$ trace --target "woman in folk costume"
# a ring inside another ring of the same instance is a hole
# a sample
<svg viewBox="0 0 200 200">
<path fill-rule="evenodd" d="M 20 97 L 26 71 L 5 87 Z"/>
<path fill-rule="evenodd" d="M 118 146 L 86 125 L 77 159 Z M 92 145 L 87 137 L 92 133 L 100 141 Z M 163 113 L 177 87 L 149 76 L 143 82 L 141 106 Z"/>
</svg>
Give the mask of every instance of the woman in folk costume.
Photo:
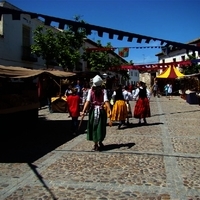
<svg viewBox="0 0 200 200">
<path fill-rule="evenodd" d="M 104 145 L 102 143 L 106 135 L 107 114 L 105 109 L 104 108 L 104 104 L 106 104 L 106 106 L 110 115 L 111 115 L 111 111 L 109 101 L 107 96 L 107 92 L 102 86 L 103 81 L 100 76 L 96 75 L 93 79 L 93 84 L 91 88 L 92 89 L 89 89 L 85 104 L 84 105 L 83 111 L 80 113 L 83 118 L 90 104 L 90 106 L 89 117 L 87 125 L 87 140 L 93 141 L 94 142 L 94 146 L 93 151 L 97 151 L 102 149 Z"/>
<path fill-rule="evenodd" d="M 113 106 L 111 118 L 111 121 L 119 121 L 118 130 L 123 125 L 121 124 L 125 124 L 125 120 L 126 120 L 128 114 L 126 102 L 124 99 L 123 93 L 122 91 L 122 87 L 123 86 L 119 85 L 112 95 L 114 99 L 114 103 L 115 102 Z"/>
<path fill-rule="evenodd" d="M 131 106 L 129 101 L 132 101 L 132 93 L 128 91 L 128 86 L 125 86 L 123 90 L 123 93 L 124 99 L 126 102 L 128 114 L 127 115 L 127 125 L 129 125 L 129 118 L 132 118 L 132 111 Z"/>
<path fill-rule="evenodd" d="M 139 87 L 137 88 L 135 93 L 133 97 L 133 99 L 136 99 L 138 96 L 138 100 L 136 102 L 134 109 L 134 117 L 138 119 L 139 119 L 138 125 L 139 124 L 141 124 L 141 119 L 145 120 L 144 121 L 144 124 L 147 124 L 146 118 L 151 116 L 150 111 L 150 106 L 149 102 L 150 94 L 146 88 L 145 83 L 141 81 L 139 83 Z"/>
</svg>

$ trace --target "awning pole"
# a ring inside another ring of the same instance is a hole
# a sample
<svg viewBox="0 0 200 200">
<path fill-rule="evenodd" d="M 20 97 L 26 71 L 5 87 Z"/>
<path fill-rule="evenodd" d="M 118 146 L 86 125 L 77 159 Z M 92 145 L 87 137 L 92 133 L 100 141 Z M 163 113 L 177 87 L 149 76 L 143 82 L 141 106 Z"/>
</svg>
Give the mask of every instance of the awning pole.
<svg viewBox="0 0 200 200">
<path fill-rule="evenodd" d="M 59 82 L 58 84 L 56 80 L 52 78 L 53 81 L 58 85 L 59 89 L 59 97 L 61 94 L 61 78 L 60 81 L 60 85 Z"/>
</svg>

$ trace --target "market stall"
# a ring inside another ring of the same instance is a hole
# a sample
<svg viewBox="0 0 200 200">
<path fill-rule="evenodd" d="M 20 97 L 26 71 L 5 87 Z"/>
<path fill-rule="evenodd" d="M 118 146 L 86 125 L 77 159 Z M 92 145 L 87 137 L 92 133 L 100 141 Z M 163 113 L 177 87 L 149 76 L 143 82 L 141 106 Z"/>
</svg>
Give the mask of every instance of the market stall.
<svg viewBox="0 0 200 200">
<path fill-rule="evenodd" d="M 180 79 L 180 92 L 181 96 L 185 99 L 187 103 L 192 104 L 199 104 L 200 106 L 200 95 L 199 97 L 200 89 L 200 73 L 194 73 L 196 74 L 185 75 L 184 78 Z"/>
<path fill-rule="evenodd" d="M 53 80 L 57 78 L 64 78 L 75 75 L 74 73 L 54 70 L 38 70 L 28 69 L 20 67 L 10 66 L 4 66 L 0 65 L 0 121 L 14 120 L 18 120 L 20 121 L 24 120 L 28 121 L 30 120 L 34 120 L 38 118 L 38 109 L 40 106 L 39 97 L 41 91 L 40 84 L 33 82 L 38 77 L 49 77 Z"/>
<path fill-rule="evenodd" d="M 180 95 L 178 94 L 179 86 L 178 82 L 177 80 L 183 77 L 184 77 L 184 73 L 183 75 L 175 66 L 171 65 L 169 65 L 162 73 L 156 76 L 156 78 L 159 82 L 160 93 L 163 94 L 165 94 L 164 87 L 167 84 L 171 83 L 173 86 L 173 95 Z"/>
</svg>

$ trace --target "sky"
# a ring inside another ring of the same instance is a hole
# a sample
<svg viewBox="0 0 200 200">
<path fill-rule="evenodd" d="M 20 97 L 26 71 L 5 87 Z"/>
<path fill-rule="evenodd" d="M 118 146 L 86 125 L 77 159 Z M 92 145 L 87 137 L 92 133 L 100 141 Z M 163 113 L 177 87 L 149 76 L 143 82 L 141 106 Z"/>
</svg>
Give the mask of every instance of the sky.
<svg viewBox="0 0 200 200">
<path fill-rule="evenodd" d="M 8 0 L 6 1 L 25 11 L 52 16 L 69 20 L 74 20 L 74 16 L 80 16 L 82 20 L 90 24 L 128 32 L 162 39 L 176 42 L 187 43 L 195 39 L 200 38 L 200 0 Z M 108 42 L 114 47 L 129 47 L 129 56 L 125 58 L 128 62 L 132 61 L 136 64 L 147 64 L 158 63 L 158 58 L 154 55 L 162 51 L 158 48 L 143 48 L 137 49 L 133 47 L 160 46 L 160 41 L 155 41 L 148 44 L 144 43 L 136 43 L 136 41 L 128 42 L 126 38 L 119 40 L 115 36 L 114 39 L 109 39 L 107 34 L 104 34 L 103 37 L 98 37 L 97 33 L 93 32 L 88 38 L 94 41 L 100 40 L 102 45 L 106 46 Z"/>
</svg>

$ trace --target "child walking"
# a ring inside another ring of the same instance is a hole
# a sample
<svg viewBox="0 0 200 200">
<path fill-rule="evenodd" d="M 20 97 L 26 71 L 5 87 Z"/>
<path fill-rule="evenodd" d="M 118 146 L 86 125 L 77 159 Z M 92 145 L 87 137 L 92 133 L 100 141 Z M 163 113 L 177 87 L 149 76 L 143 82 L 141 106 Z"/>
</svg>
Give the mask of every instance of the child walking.
<svg viewBox="0 0 200 200">
<path fill-rule="evenodd" d="M 80 97 L 77 92 L 77 88 L 72 88 L 72 94 L 67 97 L 67 105 L 70 116 L 72 119 L 72 127 L 73 135 L 76 135 L 77 134 L 78 124 L 78 118 L 80 114 L 80 105 L 81 101 Z"/>
</svg>

